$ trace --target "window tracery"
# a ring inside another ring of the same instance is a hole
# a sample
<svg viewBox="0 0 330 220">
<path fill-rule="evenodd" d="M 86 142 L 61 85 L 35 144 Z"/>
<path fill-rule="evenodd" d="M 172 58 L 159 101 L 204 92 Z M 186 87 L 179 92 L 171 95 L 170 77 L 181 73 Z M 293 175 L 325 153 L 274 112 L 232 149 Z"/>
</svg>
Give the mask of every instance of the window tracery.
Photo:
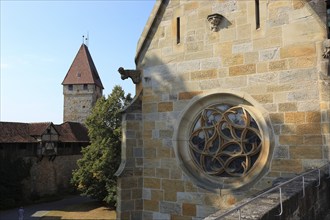
<svg viewBox="0 0 330 220">
<path fill-rule="evenodd" d="M 273 131 L 269 117 L 266 110 L 261 107 L 257 102 L 247 95 L 243 93 L 232 94 L 232 93 L 219 93 L 207 93 L 193 99 L 183 110 L 175 127 L 174 146 L 175 151 L 178 162 L 184 173 L 197 185 L 211 191 L 218 189 L 235 189 L 248 187 L 257 182 L 268 170 L 270 166 L 270 160 L 274 145 Z"/>
<path fill-rule="evenodd" d="M 246 175 L 252 168 L 259 156 L 262 146 L 262 137 L 258 126 L 255 120 L 248 111 L 248 110 L 243 107 L 227 105 L 228 104 L 217 104 L 209 107 L 203 110 L 197 117 L 193 126 L 189 142 L 190 153 L 196 166 L 208 175 L 220 177 L 240 177 Z"/>
</svg>

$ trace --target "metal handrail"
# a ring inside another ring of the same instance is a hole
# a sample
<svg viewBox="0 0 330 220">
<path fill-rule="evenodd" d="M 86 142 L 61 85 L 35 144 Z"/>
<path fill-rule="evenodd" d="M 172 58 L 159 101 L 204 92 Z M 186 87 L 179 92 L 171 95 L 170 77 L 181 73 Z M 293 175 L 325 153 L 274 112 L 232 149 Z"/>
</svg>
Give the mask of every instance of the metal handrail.
<svg viewBox="0 0 330 220">
<path fill-rule="evenodd" d="M 235 207 L 228 211 L 217 217 L 216 218 L 216 219 L 220 219 L 229 215 L 235 212 L 239 211 L 239 219 L 241 219 L 241 209 L 248 204 L 265 195 L 277 189 L 279 189 L 280 195 L 280 206 L 281 210 L 279 216 L 283 213 L 282 199 L 282 195 L 281 190 L 282 186 L 286 185 L 299 178 L 302 178 L 303 184 L 303 198 L 305 195 L 305 176 L 313 172 L 318 171 L 318 185 L 315 187 L 319 187 L 321 182 L 321 169 L 322 169 L 327 166 L 328 166 L 328 180 L 330 177 L 330 164 L 329 162 L 321 167 L 307 171 L 298 176 L 294 177 L 293 178 L 282 183 L 262 193 L 243 203 Z"/>
</svg>

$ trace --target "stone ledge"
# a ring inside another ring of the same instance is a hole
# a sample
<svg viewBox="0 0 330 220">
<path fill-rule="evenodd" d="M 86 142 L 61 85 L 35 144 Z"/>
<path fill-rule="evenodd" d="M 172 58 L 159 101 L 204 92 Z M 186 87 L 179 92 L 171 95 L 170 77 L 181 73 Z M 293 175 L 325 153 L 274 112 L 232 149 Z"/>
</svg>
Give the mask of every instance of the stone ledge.
<svg viewBox="0 0 330 220">
<path fill-rule="evenodd" d="M 279 190 L 277 189 L 270 193 L 248 204 L 241 209 L 241 219 L 251 220 L 254 219 L 268 220 L 279 219 L 323 219 L 330 207 L 330 181 L 325 174 L 321 174 L 321 183 L 319 187 L 316 187 L 318 183 L 318 172 L 317 171 L 305 176 L 305 197 L 303 197 L 302 183 L 302 179 L 298 179 L 290 183 L 282 188 L 283 212 L 281 216 L 277 216 L 280 212 L 280 207 L 279 200 L 280 202 Z M 231 214 L 225 217 L 220 216 L 229 210 L 221 210 L 205 218 L 207 220 L 213 220 L 217 219 L 230 220 L 239 218 L 239 213 L 237 212 Z M 290 179 L 278 178 L 274 183 L 275 186 Z M 250 199 L 245 199 L 236 205 L 239 206 Z"/>
</svg>

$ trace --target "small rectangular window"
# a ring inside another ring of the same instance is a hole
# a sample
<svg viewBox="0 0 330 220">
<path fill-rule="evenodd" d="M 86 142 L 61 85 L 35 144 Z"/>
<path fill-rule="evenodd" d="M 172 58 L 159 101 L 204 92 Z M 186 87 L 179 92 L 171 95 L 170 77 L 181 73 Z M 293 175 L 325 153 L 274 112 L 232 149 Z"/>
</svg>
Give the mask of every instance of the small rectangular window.
<svg viewBox="0 0 330 220">
<path fill-rule="evenodd" d="M 180 42 L 180 17 L 177 17 L 177 23 L 176 21 L 177 29 L 177 44 L 181 43 Z"/>
<path fill-rule="evenodd" d="M 327 27 L 327 36 L 329 40 L 330 38 L 330 1 L 326 1 L 326 8 L 327 8 L 326 12 L 327 22 L 326 21 Z"/>
<path fill-rule="evenodd" d="M 260 11 L 259 4 L 259 0 L 255 0 L 255 11 L 256 25 L 256 26 L 257 31 L 260 27 Z"/>
<path fill-rule="evenodd" d="M 69 85 L 68 86 L 68 90 L 72 91 L 73 89 L 73 85 L 71 84 Z"/>
<path fill-rule="evenodd" d="M 86 84 L 84 84 L 83 87 L 84 90 L 88 90 L 88 85 Z"/>
</svg>

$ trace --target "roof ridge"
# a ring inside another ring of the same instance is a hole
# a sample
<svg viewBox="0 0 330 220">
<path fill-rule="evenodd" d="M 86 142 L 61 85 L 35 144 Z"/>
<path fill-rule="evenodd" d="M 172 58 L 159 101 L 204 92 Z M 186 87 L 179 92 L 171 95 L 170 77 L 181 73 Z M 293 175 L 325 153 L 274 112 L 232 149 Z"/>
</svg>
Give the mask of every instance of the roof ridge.
<svg viewBox="0 0 330 220">
<path fill-rule="evenodd" d="M 26 123 L 29 124 L 52 124 L 52 122 L 29 122 L 31 123 Z"/>
<path fill-rule="evenodd" d="M 102 86 L 103 89 L 103 86 L 99 75 L 96 67 L 90 53 L 88 48 L 87 45 L 83 44 L 84 47 L 83 48 L 85 49 L 87 57 L 87 62 L 89 63 L 89 67 L 91 70 L 93 79 L 95 80 L 93 81 L 99 81 Z"/>
<path fill-rule="evenodd" d="M 156 1 L 154 6 L 149 17 L 140 37 L 137 44 L 137 47 L 135 59 L 135 64 L 139 66 L 140 58 L 144 56 L 146 46 L 147 47 L 149 47 L 150 42 L 148 43 L 152 38 L 152 37 L 155 33 L 156 27 L 160 24 L 161 20 L 157 18 L 160 16 L 162 17 L 165 10 L 170 1 L 171 0 L 163 0 L 161 1 Z"/>
</svg>

